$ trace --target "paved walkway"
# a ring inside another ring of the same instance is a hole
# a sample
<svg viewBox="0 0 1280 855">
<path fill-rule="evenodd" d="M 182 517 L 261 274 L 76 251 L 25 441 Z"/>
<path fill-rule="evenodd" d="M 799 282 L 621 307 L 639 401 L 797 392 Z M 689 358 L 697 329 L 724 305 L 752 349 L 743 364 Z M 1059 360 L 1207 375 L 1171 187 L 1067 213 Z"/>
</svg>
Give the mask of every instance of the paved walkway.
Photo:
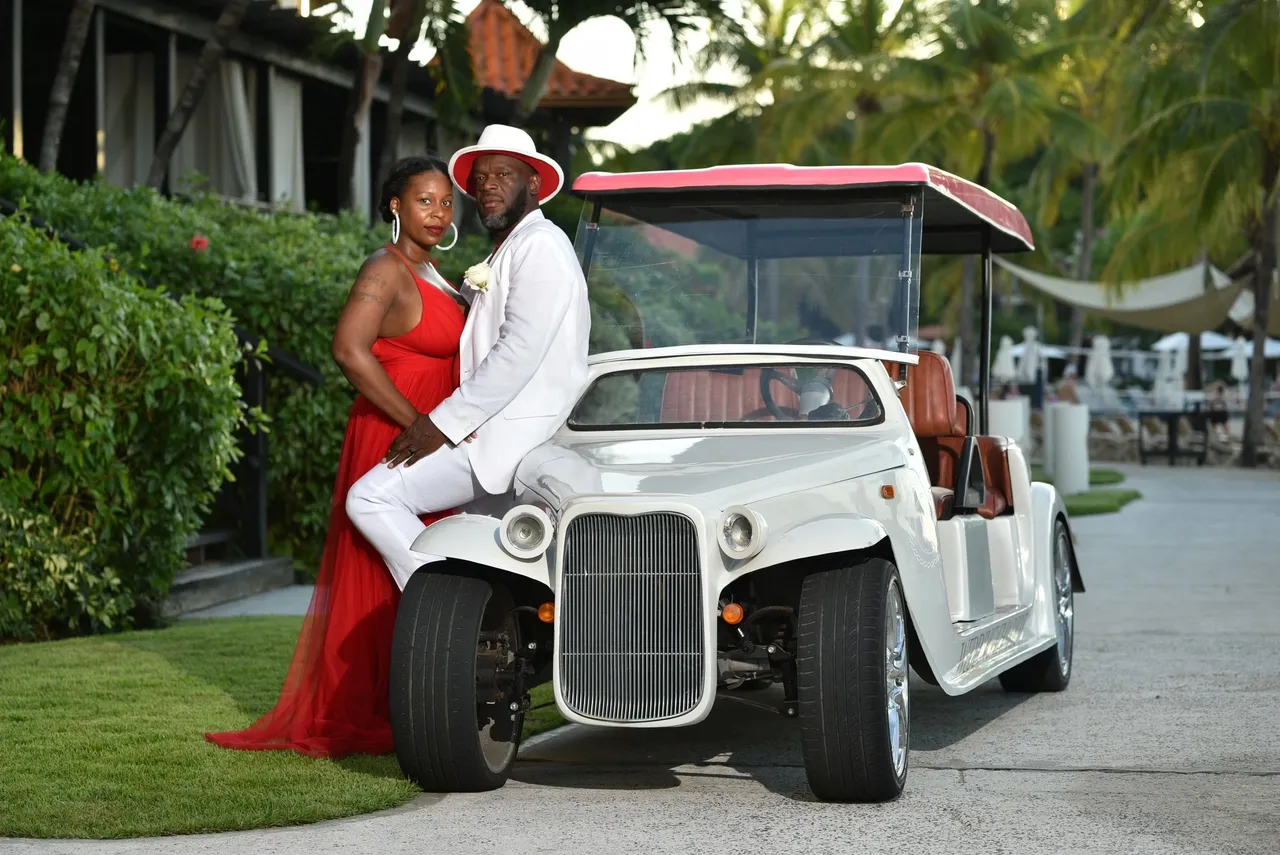
<svg viewBox="0 0 1280 855">
<path fill-rule="evenodd" d="M 1076 671 L 1068 693 L 1025 698 L 1005 695 L 994 681 L 966 697 L 950 698 L 918 681 L 913 686 L 912 770 L 905 795 L 886 806 L 846 806 L 815 803 L 805 788 L 794 723 L 743 703 L 720 703 L 711 719 L 694 728 L 654 731 L 562 730 L 525 749 L 514 780 L 498 793 L 423 797 L 396 812 L 300 828 L 147 841 L 0 843 L 3 853 L 391 853 L 717 853 L 741 852 L 1044 853 L 1268 853 L 1280 852 L 1280 524 L 1280 473 L 1153 466 L 1124 468 L 1145 497 L 1117 514 L 1076 521 L 1087 592 L 1077 598 Z"/>
<path fill-rule="evenodd" d="M 199 619 L 255 615 L 305 615 L 315 587 L 311 585 L 292 585 L 243 599 L 184 614 L 181 619 Z"/>
</svg>

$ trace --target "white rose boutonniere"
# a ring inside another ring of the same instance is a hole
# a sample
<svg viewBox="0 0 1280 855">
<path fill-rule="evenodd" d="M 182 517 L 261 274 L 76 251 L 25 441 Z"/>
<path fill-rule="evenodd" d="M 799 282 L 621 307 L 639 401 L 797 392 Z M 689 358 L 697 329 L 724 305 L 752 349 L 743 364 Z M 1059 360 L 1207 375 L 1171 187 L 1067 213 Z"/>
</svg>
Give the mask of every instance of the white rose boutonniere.
<svg viewBox="0 0 1280 855">
<path fill-rule="evenodd" d="M 487 292 L 490 278 L 492 273 L 492 269 L 487 262 L 481 262 L 467 269 L 464 274 L 464 283 L 477 291 L 483 293 Z"/>
</svg>

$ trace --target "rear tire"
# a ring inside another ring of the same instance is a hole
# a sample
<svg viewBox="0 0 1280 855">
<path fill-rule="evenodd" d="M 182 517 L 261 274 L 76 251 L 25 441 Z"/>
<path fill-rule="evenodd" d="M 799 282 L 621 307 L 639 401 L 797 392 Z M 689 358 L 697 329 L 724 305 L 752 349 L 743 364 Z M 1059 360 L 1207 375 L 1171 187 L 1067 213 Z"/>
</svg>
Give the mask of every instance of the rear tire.
<svg viewBox="0 0 1280 855">
<path fill-rule="evenodd" d="M 851 567 L 810 574 L 803 583 L 799 616 L 797 665 L 799 713 L 803 755 L 810 789 L 822 801 L 879 802 L 895 799 L 903 789 L 907 775 L 909 736 L 909 675 L 906 607 L 896 566 L 877 557 Z"/>
<path fill-rule="evenodd" d="M 523 722 L 523 712 L 516 712 L 508 742 L 492 738 L 493 717 L 510 714 L 509 699 L 499 704 L 478 704 L 477 661 L 481 632 L 517 632 L 508 593 L 477 579 L 420 571 L 410 579 L 403 592 L 397 614 L 392 646 L 390 716 L 397 757 L 404 776 L 429 792 L 470 792 L 492 790 L 505 785 L 517 754 Z"/>
<path fill-rule="evenodd" d="M 1003 688 L 1010 692 L 1030 693 L 1063 691 L 1068 687 L 1071 675 L 1074 646 L 1074 603 L 1070 536 L 1064 520 L 1058 517 L 1055 524 L 1053 545 L 1052 588 L 1058 642 L 1052 647 L 1000 674 L 999 679 Z"/>
</svg>

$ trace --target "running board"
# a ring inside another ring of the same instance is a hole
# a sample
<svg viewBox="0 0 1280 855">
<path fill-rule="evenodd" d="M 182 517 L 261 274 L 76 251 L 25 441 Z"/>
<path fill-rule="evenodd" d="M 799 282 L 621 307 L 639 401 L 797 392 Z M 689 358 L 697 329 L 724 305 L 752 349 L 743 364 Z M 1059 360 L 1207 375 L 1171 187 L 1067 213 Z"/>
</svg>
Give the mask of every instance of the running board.
<svg viewBox="0 0 1280 855">
<path fill-rule="evenodd" d="M 976 621 L 954 624 L 960 646 L 960 658 L 958 664 L 943 676 L 956 692 L 966 691 L 1053 644 L 1055 639 L 1033 636 L 1029 627 L 1032 613 L 1032 605 L 1020 605 L 1000 608 L 994 613 Z"/>
</svg>

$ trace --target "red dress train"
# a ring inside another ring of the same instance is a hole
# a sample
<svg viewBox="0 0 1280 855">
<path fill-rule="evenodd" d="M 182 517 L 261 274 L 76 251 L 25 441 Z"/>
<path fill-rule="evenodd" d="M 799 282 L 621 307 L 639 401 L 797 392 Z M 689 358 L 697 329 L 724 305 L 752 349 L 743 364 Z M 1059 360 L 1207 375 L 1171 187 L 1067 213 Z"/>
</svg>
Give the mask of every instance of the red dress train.
<svg viewBox="0 0 1280 855">
<path fill-rule="evenodd" d="M 250 750 L 288 749 L 314 757 L 339 757 L 354 753 L 385 754 L 394 750 L 389 718 L 389 665 L 394 621 L 400 592 L 380 555 L 353 526 L 345 512 L 345 497 L 352 484 L 382 460 L 401 428 L 365 398 L 358 396 L 351 410 L 343 444 L 323 556 L 310 606 L 276 707 L 245 730 L 205 734 L 209 740 L 223 747 Z M 422 298 L 422 318 L 415 328 L 402 336 L 378 339 L 371 349 L 396 386 L 419 412 L 429 412 L 458 386 L 458 348 L 465 317 L 455 301 L 428 282 L 413 274 Z M 426 524 L 449 514 L 445 513 L 421 517 Z"/>
</svg>

